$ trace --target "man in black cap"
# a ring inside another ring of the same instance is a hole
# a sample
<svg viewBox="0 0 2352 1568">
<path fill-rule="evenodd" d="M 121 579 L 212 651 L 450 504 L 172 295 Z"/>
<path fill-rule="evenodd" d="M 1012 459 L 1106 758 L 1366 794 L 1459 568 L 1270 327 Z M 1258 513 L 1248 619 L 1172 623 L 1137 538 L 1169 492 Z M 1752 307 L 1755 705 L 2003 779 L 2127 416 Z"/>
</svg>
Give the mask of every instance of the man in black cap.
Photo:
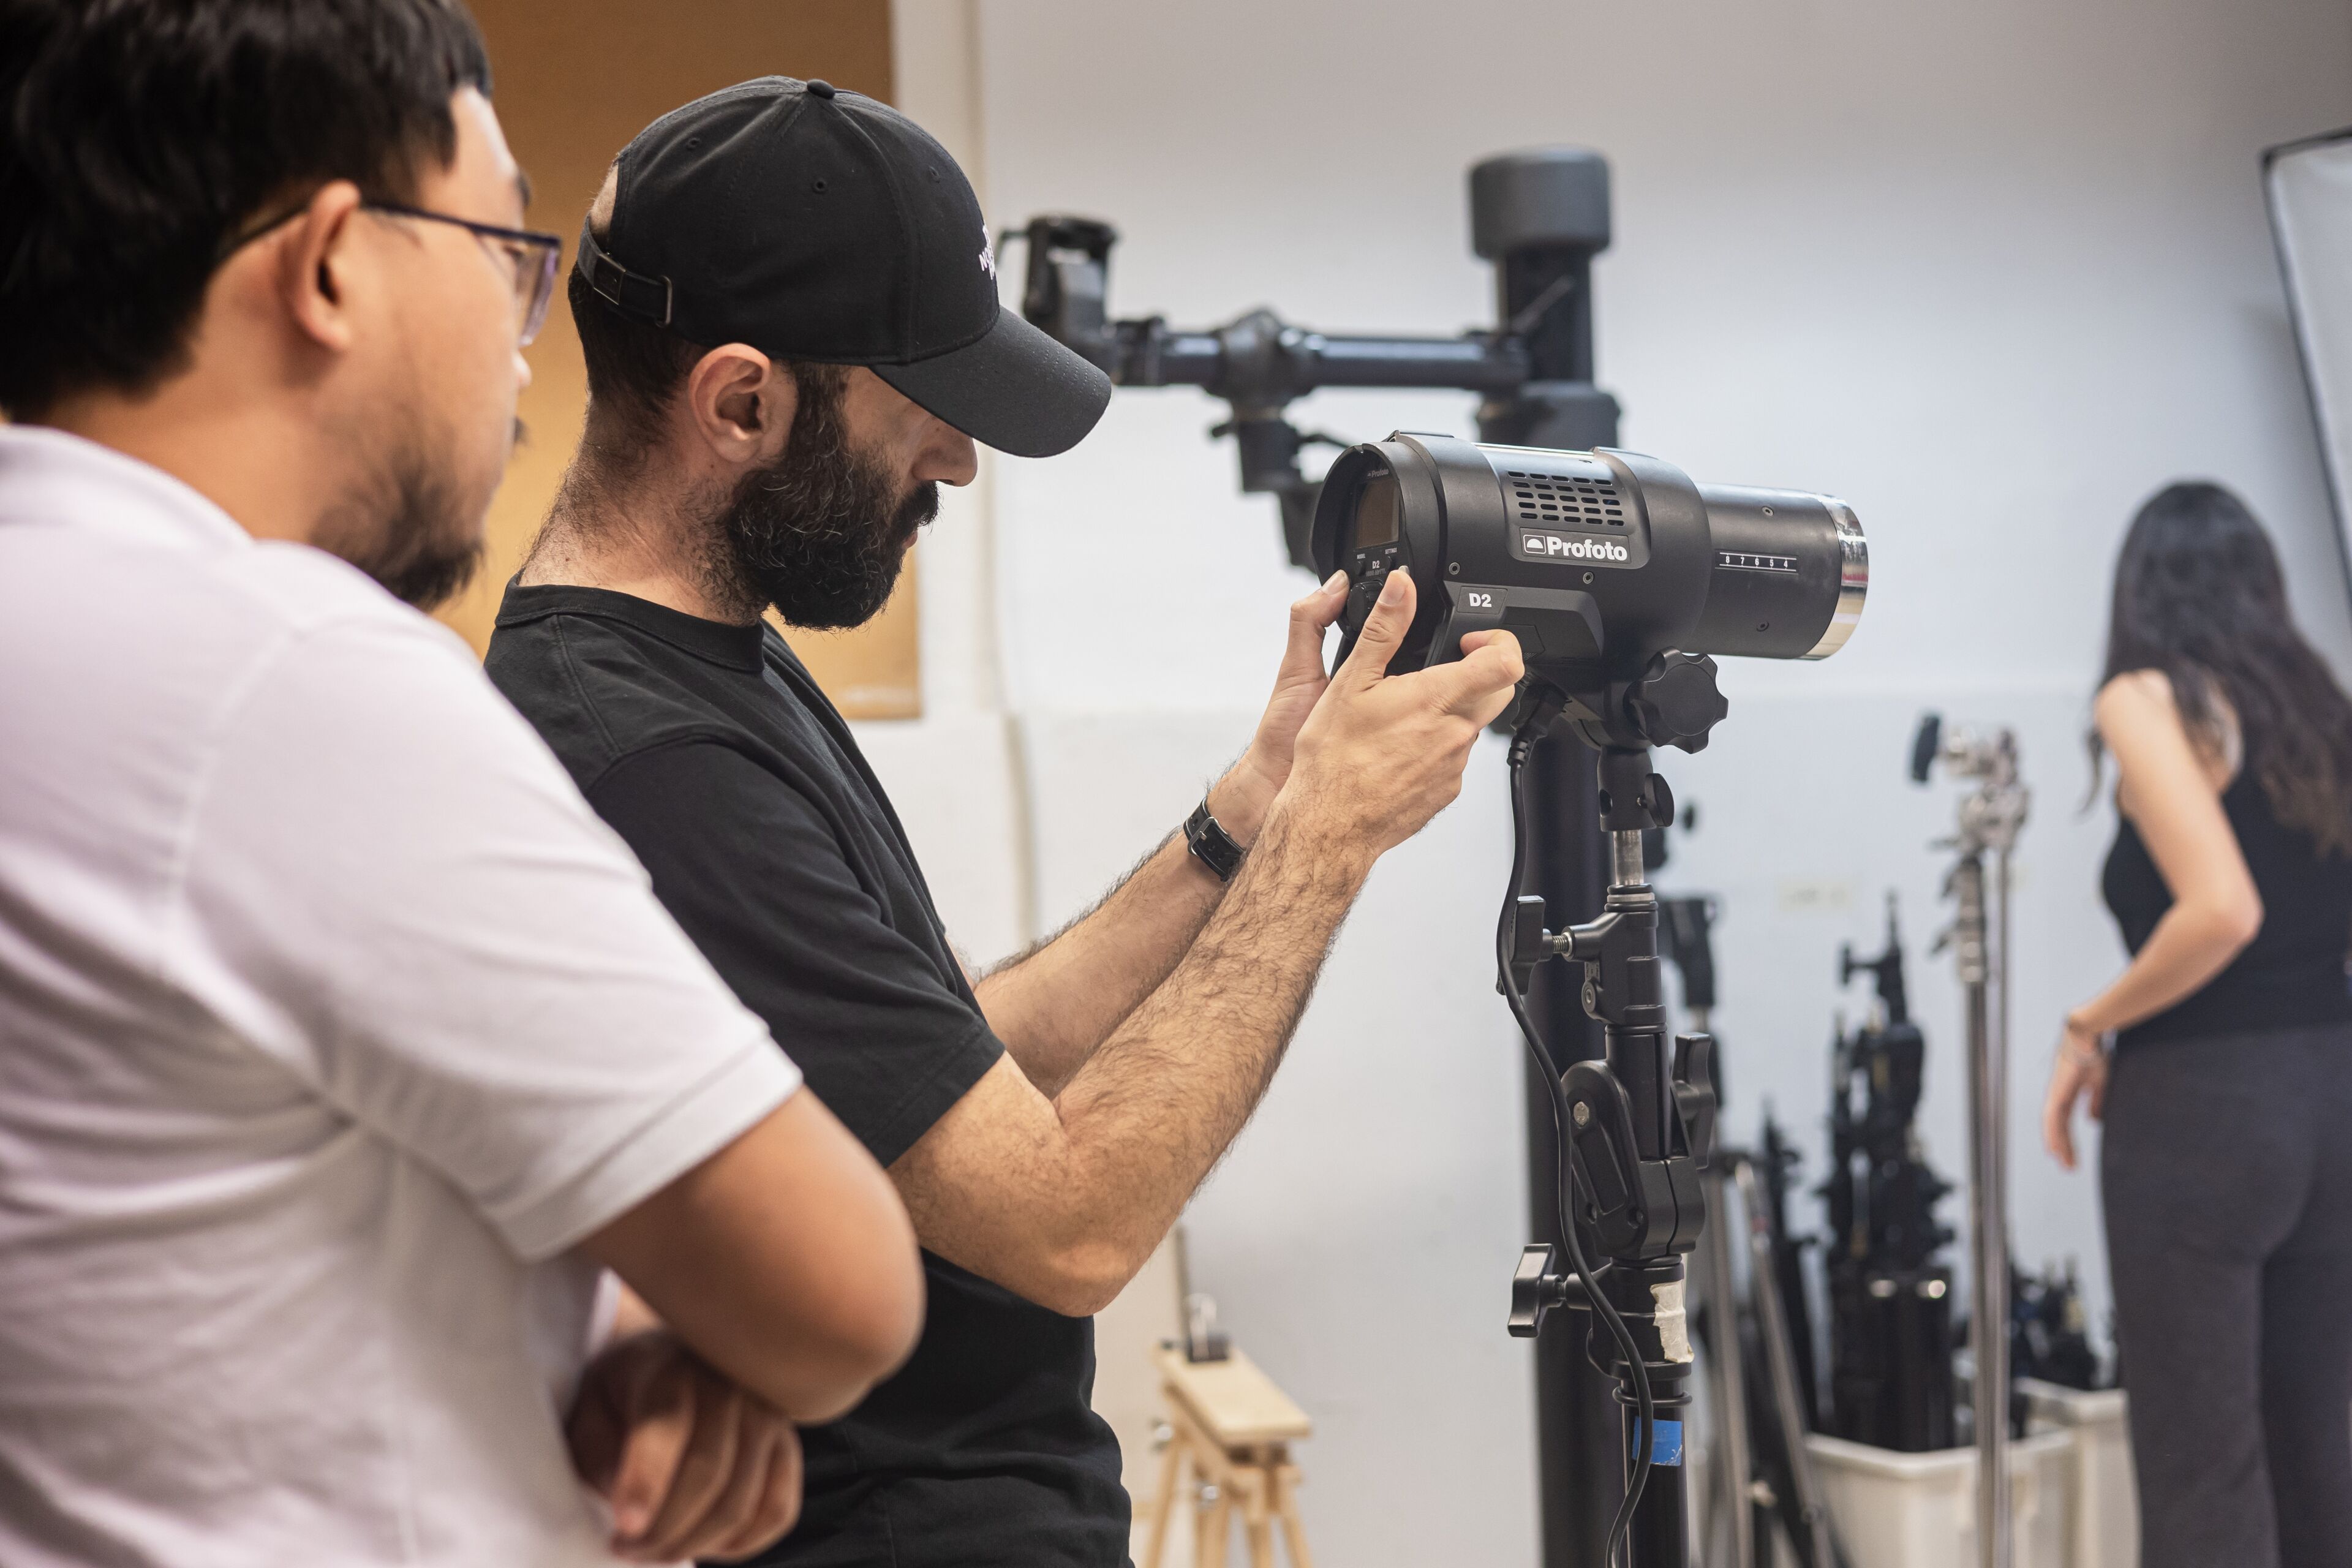
<svg viewBox="0 0 2352 1568">
<path fill-rule="evenodd" d="M 590 373 L 586 431 L 543 532 L 501 608 L 488 669 L 651 872 L 655 892 L 898 1184 L 925 1248 L 929 1317 L 913 1360 L 846 1419 L 807 1434 L 803 1523 L 763 1562 L 1114 1567 L 1126 1560 L 1129 1514 L 1113 1435 L 1089 1410 L 1093 1314 L 1145 1261 L 1255 1105 L 1281 1056 L 1334 934 L 1374 861 L 1454 798 L 1472 744 L 1521 674 L 1517 643 L 1496 633 L 1465 639 L 1463 661 L 1397 677 L 1384 671 L 1413 611 L 1407 574 L 1396 574 L 1347 664 L 1325 681 L 1320 645 L 1345 588 L 1338 577 L 1296 605 L 1276 690 L 1251 746 L 1195 813 L 1101 903 L 1051 941 L 973 983 L 950 948 L 903 833 L 847 728 L 761 612 L 806 628 L 856 626 L 880 609 L 941 484 L 972 478 L 975 439 L 1024 457 L 1064 451 L 1093 426 L 1111 391 L 1099 372 L 1002 308 L 980 208 L 947 152 L 902 115 L 824 83 L 767 78 L 710 95 L 655 122 L 621 153 L 588 219 L 569 289 Z"/>
</svg>

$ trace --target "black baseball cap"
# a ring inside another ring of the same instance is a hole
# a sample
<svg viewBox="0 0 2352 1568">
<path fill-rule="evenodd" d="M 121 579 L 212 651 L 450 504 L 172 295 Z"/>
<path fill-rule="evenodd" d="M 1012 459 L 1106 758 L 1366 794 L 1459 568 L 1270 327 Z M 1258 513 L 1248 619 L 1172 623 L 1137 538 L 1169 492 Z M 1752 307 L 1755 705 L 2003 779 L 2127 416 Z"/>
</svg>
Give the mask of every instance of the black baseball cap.
<svg viewBox="0 0 2352 1568">
<path fill-rule="evenodd" d="M 910 120 L 872 99 L 818 81 L 768 76 L 710 94 L 656 120 L 622 151 L 609 231 L 601 242 L 583 228 L 574 268 L 606 304 L 699 345 L 744 342 L 781 360 L 864 365 L 929 413 L 987 446 L 1021 457 L 1046 457 L 1074 447 L 1098 421 L 1112 390 L 1102 371 L 1001 305 L 990 235 L 970 184 L 948 152 Z"/>
</svg>

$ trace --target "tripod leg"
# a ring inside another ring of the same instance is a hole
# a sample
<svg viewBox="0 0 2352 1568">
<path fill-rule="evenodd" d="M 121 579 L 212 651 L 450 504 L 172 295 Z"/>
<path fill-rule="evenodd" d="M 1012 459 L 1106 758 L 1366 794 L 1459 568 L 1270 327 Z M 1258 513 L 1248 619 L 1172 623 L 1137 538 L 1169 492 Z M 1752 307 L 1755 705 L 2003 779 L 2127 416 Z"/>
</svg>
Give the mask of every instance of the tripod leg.
<svg viewBox="0 0 2352 1568">
<path fill-rule="evenodd" d="M 1794 1497 L 1782 1500 L 1784 1520 L 1790 1514 L 1791 1547 L 1808 1568 L 1833 1568 L 1837 1561 L 1829 1521 L 1806 1444 L 1804 1408 L 1796 1383 L 1795 1357 L 1790 1338 L 1787 1311 L 1780 1295 L 1769 1236 L 1754 1227 L 1754 1218 L 1760 1211 L 1760 1184 L 1751 1165 L 1741 1163 L 1733 1171 L 1746 1213 L 1750 1216 L 1751 1284 L 1757 1314 L 1759 1335 Z"/>
<path fill-rule="evenodd" d="M 1215 1486 L 1216 1496 L 1213 1502 L 1195 1515 L 1200 1534 L 1196 1543 L 1196 1563 L 1199 1568 L 1225 1568 L 1230 1542 L 1232 1500 L 1229 1483 Z"/>
<path fill-rule="evenodd" d="M 1293 1568 L 1313 1568 L 1313 1563 L 1304 1537 L 1303 1523 L 1297 1511 L 1296 1494 L 1301 1477 L 1296 1467 L 1286 1463 L 1276 1469 L 1276 1511 Z"/>
<path fill-rule="evenodd" d="M 1242 1472 L 1250 1483 L 1245 1496 L 1244 1511 L 1250 1568 L 1274 1568 L 1274 1539 L 1270 1503 L 1271 1467 L 1259 1465 Z"/>
<path fill-rule="evenodd" d="M 1161 1568 L 1171 1519 L 1180 1500 L 1180 1486 L 1184 1467 L 1184 1440 L 1181 1435 L 1171 1435 L 1161 1462 L 1157 1496 L 1154 1502 L 1154 1517 L 1141 1568 Z"/>
<path fill-rule="evenodd" d="M 1727 1556 L 1710 1559 L 1738 1568 L 1754 1568 L 1756 1554 L 1749 1495 L 1754 1468 L 1748 1443 L 1749 1415 L 1734 1289 L 1728 1198 L 1735 1187 L 1723 1164 L 1740 1156 L 1726 1154 L 1706 1179 L 1711 1217 L 1697 1255 L 1708 1318 L 1709 1386 L 1714 1416 L 1706 1542 L 1711 1552 L 1719 1533 L 1729 1536 Z"/>
</svg>

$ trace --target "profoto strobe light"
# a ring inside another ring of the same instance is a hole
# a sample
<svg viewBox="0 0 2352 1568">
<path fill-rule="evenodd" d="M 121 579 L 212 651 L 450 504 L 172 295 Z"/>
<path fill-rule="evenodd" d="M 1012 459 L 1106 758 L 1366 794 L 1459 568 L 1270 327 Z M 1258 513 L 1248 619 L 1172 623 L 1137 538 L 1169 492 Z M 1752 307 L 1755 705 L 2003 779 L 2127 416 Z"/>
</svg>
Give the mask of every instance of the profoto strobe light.
<svg viewBox="0 0 2352 1568">
<path fill-rule="evenodd" d="M 1529 671 L 1572 698 L 1646 683 L 1654 710 L 1613 743 L 1698 746 L 1723 710 L 1709 676 L 1656 679 L 1712 655 L 1818 659 L 1838 651 L 1856 626 L 1867 592 L 1869 554 L 1859 520 L 1846 503 L 1826 495 L 1697 483 L 1672 466 L 1645 456 L 1604 448 L 1587 452 L 1476 444 L 1444 437 L 1401 433 L 1345 450 L 1326 477 L 1315 523 L 1314 548 L 1319 571 L 1346 570 L 1353 587 L 1341 620 L 1344 658 L 1390 571 L 1410 571 L 1419 592 L 1415 618 L 1391 667 L 1399 670 L 1457 658 L 1463 635 L 1501 626 L 1519 638 Z"/>
<path fill-rule="evenodd" d="M 1684 1430 L 1694 1354 L 1685 1299 L 1685 1262 L 1707 1223 L 1702 1177 L 1711 1158 L 1716 1114 L 1711 1039 L 1703 1033 L 1668 1038 L 1658 944 L 1659 905 L 1643 864 L 1643 836 L 1675 820 L 1672 793 L 1649 764 L 1658 744 L 1698 752 L 1727 711 L 1711 656 L 1824 658 L 1849 639 L 1867 596 L 1867 549 L 1858 520 L 1842 501 L 1812 493 L 1698 485 L 1672 466 L 1631 452 L 1538 449 L 1404 433 L 1345 450 L 1325 479 L 1311 540 L 1318 566 L 1351 579 L 1339 657 L 1346 658 L 1390 574 L 1407 571 L 1419 589 L 1414 618 L 1389 667 L 1403 670 L 1457 658 L 1464 634 L 1502 627 L 1521 642 L 1528 674 L 1509 721 L 1515 857 L 1496 935 L 1497 979 L 1549 1096 L 1560 1151 L 1554 1237 L 1525 1247 L 1513 1280 L 1509 1331 L 1537 1338 L 1549 1312 L 1570 1307 L 1594 1315 L 1589 1358 L 1619 1384 L 1626 1489 L 1606 1532 L 1601 1561 L 1614 1565 L 1622 1542 L 1631 1568 L 1687 1568 Z M 1611 882 L 1599 917 L 1553 931 L 1544 897 L 1524 893 L 1530 840 L 1525 775 L 1536 744 L 1560 719 L 1599 753 L 1597 806 L 1610 848 Z M 1602 1058 L 1566 1061 L 1534 1016 L 1528 996 L 1538 969 L 1556 958 L 1581 966 L 1583 1009 L 1602 1026 Z M 1587 1255 L 1586 1226 L 1605 1267 Z"/>
</svg>

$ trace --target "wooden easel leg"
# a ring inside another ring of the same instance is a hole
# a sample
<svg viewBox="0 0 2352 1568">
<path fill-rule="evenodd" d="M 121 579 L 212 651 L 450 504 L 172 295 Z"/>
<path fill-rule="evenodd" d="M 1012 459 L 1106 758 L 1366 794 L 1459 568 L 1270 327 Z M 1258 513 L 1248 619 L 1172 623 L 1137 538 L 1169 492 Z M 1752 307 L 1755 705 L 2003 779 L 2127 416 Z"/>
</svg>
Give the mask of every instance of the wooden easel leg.
<svg viewBox="0 0 2352 1568">
<path fill-rule="evenodd" d="M 1196 1561 L 1199 1568 L 1225 1568 L 1229 1545 L 1232 1501 L 1228 1487 L 1219 1486 L 1214 1502 L 1204 1511 L 1195 1516 L 1201 1533 L 1197 1543 Z"/>
<path fill-rule="evenodd" d="M 1270 1471 L 1261 1468 L 1252 1472 L 1253 1486 L 1250 1490 L 1245 1513 L 1246 1537 L 1248 1542 L 1250 1568 L 1275 1568 L 1274 1538 L 1271 1500 L 1272 1479 Z"/>
<path fill-rule="evenodd" d="M 1154 1506 L 1154 1516 L 1142 1568 L 1161 1568 L 1172 1514 L 1180 1503 L 1181 1491 L 1180 1483 L 1183 1470 L 1184 1447 L 1181 1437 L 1171 1436 L 1162 1458 Z"/>
<path fill-rule="evenodd" d="M 1276 1500 L 1275 1513 L 1280 1523 L 1292 1568 L 1312 1568 L 1312 1558 L 1306 1542 L 1302 1521 L 1297 1509 L 1296 1491 L 1300 1479 L 1299 1472 L 1294 1465 L 1283 1464 L 1274 1469 L 1273 1488 Z"/>
</svg>

